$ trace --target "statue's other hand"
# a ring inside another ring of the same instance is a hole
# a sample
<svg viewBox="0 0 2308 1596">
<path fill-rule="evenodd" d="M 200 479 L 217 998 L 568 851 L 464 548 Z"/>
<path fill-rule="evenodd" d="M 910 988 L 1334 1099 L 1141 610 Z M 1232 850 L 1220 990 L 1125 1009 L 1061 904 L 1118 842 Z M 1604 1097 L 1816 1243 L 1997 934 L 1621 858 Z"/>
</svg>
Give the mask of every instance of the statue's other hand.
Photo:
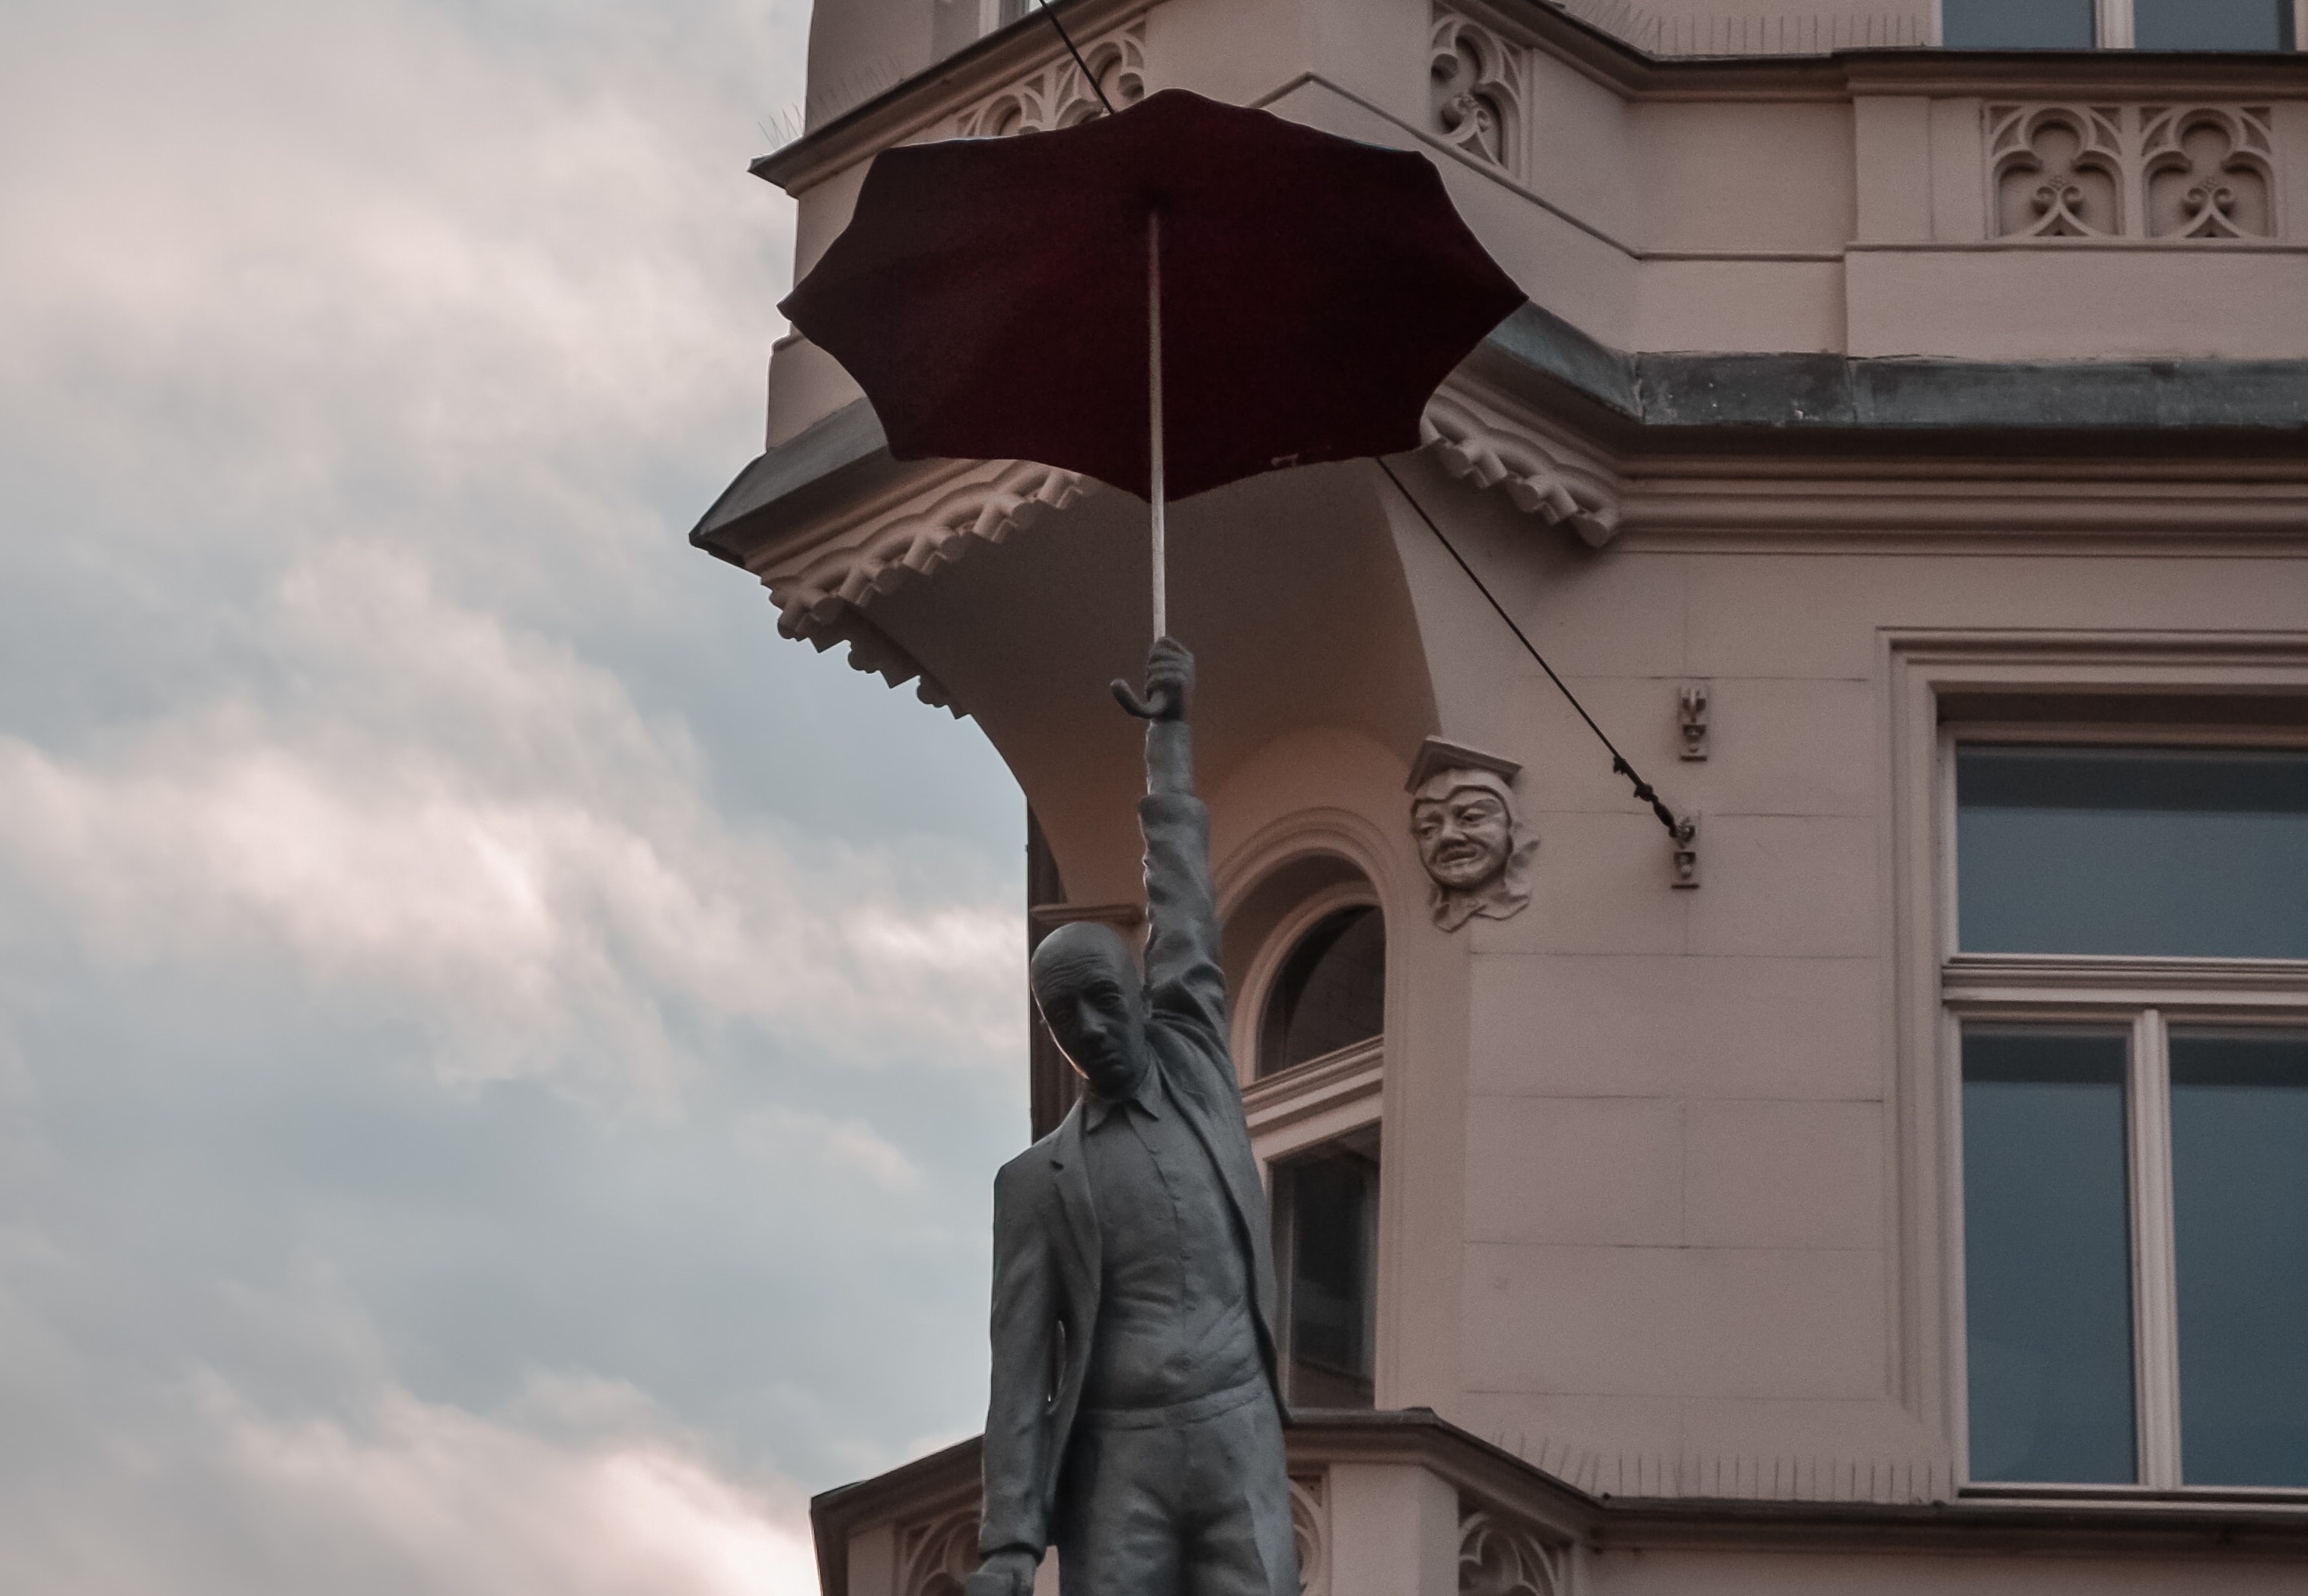
<svg viewBox="0 0 2308 1596">
<path fill-rule="evenodd" d="M 1118 680 L 1112 684 L 1115 696 L 1125 710 L 1141 718 L 1154 720 L 1184 720 L 1194 676 L 1193 657 L 1183 644 L 1167 636 L 1157 639 L 1149 651 L 1146 695 L 1142 699 L 1124 682 Z"/>
<path fill-rule="evenodd" d="M 964 1596 L 1030 1596 L 1040 1557 L 1024 1549 L 1012 1547 L 994 1553 L 986 1557 L 977 1571 L 964 1579 Z"/>
</svg>

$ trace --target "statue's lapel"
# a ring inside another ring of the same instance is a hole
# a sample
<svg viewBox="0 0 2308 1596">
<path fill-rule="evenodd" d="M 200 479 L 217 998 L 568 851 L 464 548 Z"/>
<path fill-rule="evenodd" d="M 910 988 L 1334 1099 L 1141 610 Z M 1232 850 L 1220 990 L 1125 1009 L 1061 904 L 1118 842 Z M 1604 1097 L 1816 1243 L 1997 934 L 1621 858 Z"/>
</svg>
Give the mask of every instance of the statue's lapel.
<svg viewBox="0 0 2308 1596">
<path fill-rule="evenodd" d="M 1200 1140 L 1227 1191 L 1247 1236 L 1261 1238 L 1267 1222 L 1263 1189 L 1259 1182 L 1254 1156 L 1249 1148 L 1246 1125 L 1236 1103 L 1212 1104 L 1199 1089 L 1199 1082 L 1181 1079 L 1184 1070 L 1166 1070 L 1165 1082 L 1172 1086 L 1172 1098 Z"/>
<path fill-rule="evenodd" d="M 1078 1101 L 1061 1124 L 1050 1152 L 1053 1182 L 1066 1222 L 1065 1229 L 1073 1244 L 1076 1259 L 1087 1281 L 1096 1283 L 1099 1275 L 1101 1250 L 1086 1165 L 1082 1103 Z"/>
</svg>

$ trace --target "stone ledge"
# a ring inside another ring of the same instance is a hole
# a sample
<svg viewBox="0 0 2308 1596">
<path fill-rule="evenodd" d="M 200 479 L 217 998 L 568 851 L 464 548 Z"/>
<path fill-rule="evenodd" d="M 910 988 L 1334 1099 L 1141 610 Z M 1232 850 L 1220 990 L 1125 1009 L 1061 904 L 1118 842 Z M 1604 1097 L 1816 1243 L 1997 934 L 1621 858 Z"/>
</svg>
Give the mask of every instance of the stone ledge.
<svg viewBox="0 0 2308 1596">
<path fill-rule="evenodd" d="M 1974 1495 L 1929 1502 L 1796 1501 L 1717 1497 L 1634 1497 L 1590 1494 L 1423 1409 L 1375 1412 L 1313 1409 L 1295 1413 L 1286 1434 L 1293 1477 L 1340 1465 L 1391 1465 L 1420 1468 L 1459 1494 L 1463 1512 L 1492 1515 L 1521 1527 L 1544 1545 L 1607 1552 L 1675 1549 L 1747 1553 L 1787 1552 L 1998 1554 L 2024 1557 L 2197 1556 L 2213 1554 L 2262 1558 L 2308 1559 L 2308 1497 L 2258 1499 L 2113 1492 L 2090 1498 Z M 852 1534 L 879 1525 L 967 1509 L 977 1495 L 979 1443 L 975 1437 L 874 1478 L 827 1491 L 812 1499 L 812 1519 L 824 1596 L 850 1596 L 848 1564 Z"/>
</svg>

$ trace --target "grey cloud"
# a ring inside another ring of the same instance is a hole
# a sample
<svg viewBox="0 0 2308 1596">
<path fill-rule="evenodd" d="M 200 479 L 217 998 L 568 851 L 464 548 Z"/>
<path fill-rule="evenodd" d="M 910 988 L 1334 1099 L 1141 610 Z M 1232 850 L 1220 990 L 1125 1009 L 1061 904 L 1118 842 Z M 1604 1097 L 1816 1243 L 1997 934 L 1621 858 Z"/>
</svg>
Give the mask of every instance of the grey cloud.
<svg viewBox="0 0 2308 1596">
<path fill-rule="evenodd" d="M 769 116 L 799 97 L 803 5 L 683 4 L 48 5 L 0 20 L 0 1588 L 80 1592 L 805 1590 L 801 1496 L 974 1427 L 981 1384 L 986 1180 L 1021 1134 L 1018 795 L 977 733 L 776 638 L 759 590 L 683 545 L 685 527 L 751 450 L 790 221 L 742 167 Z"/>
</svg>

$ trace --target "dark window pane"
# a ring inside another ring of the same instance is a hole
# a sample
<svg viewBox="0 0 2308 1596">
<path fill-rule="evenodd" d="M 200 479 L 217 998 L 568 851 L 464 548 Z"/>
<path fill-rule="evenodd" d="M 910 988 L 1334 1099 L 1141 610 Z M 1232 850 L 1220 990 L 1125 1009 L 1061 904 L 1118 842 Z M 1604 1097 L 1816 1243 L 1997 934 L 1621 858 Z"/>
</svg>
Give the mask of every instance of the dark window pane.
<svg viewBox="0 0 2308 1596">
<path fill-rule="evenodd" d="M 1963 1042 L 1963 1168 L 1971 1475 L 1976 1480 L 2071 1483 L 2131 1482 L 2136 1478 L 2125 1103 L 2126 1034 L 2040 1028 L 1967 1028 Z"/>
<path fill-rule="evenodd" d="M 1966 745 L 1957 751 L 1959 946 L 1970 951 L 2123 955 L 2308 957 L 2308 751 L 2263 750 Z"/>
<path fill-rule="evenodd" d="M 1326 916 L 1299 939 L 1279 972 L 1262 1013 L 1257 1074 L 1263 1076 L 1379 1035 L 1382 1030 L 1385 956 L 1383 917 L 1375 907 L 1357 905 Z"/>
<path fill-rule="evenodd" d="M 2308 1486 L 2308 1035 L 2175 1032 L 2171 1043 L 2173 1146 L 2183 1480 L 2195 1485 Z"/>
<path fill-rule="evenodd" d="M 2291 48 L 2291 0 L 2134 0 L 2135 47 L 2151 50 L 2280 50 Z"/>
<path fill-rule="evenodd" d="M 1370 1407 L 1374 1399 L 1372 1336 L 1378 1165 L 1364 1154 L 1335 1146 L 1278 1167 L 1276 1214 L 1285 1279 L 1287 1386 L 1291 1402 L 1308 1407 Z"/>
<path fill-rule="evenodd" d="M 2093 0 L 1943 0 L 1942 44 L 1953 48 L 2092 48 L 2096 43 Z"/>
</svg>

